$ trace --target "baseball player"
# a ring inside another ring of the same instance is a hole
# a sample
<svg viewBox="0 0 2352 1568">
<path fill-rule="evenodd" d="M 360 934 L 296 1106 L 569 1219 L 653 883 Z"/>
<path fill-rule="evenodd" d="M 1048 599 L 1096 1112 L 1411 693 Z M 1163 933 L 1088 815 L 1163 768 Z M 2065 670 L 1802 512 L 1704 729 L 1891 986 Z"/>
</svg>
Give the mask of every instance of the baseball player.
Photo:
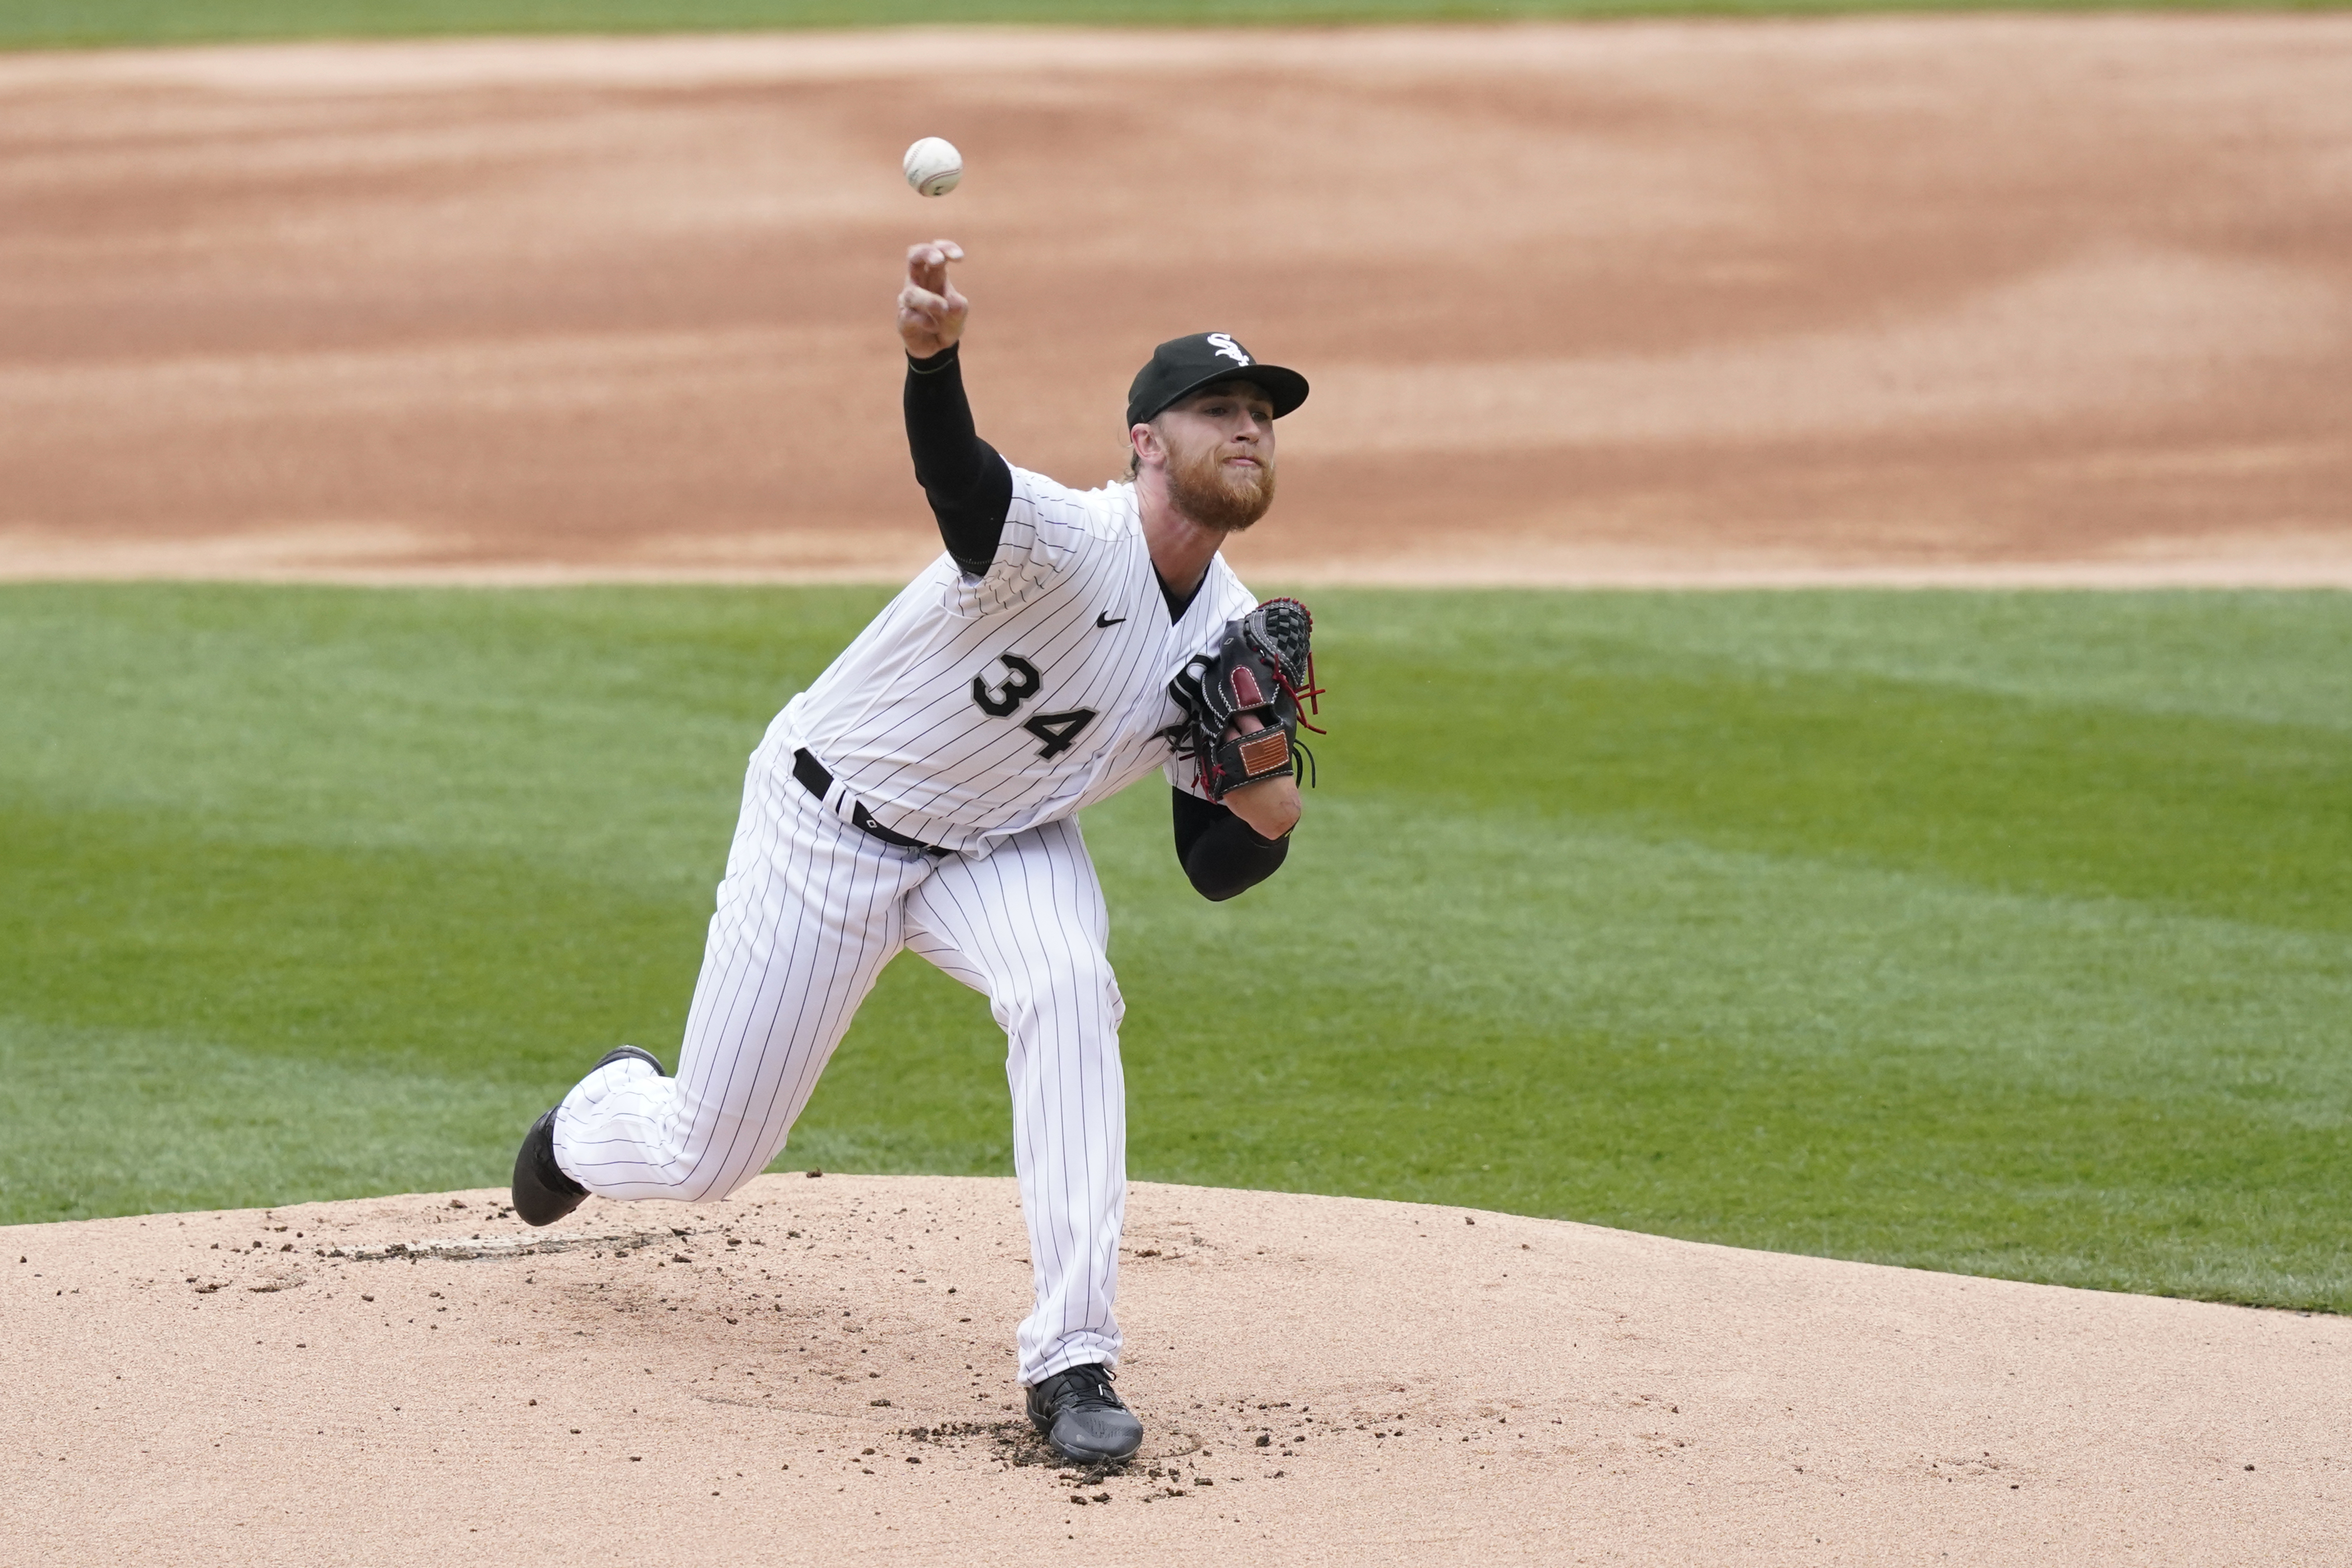
<svg viewBox="0 0 2352 1568">
<path fill-rule="evenodd" d="M 908 361 L 903 405 L 915 468 L 947 547 L 772 724 L 754 753 L 674 1078 L 637 1047 L 614 1049 L 526 1134 L 513 1173 L 515 1212 L 533 1226 L 559 1220 L 587 1197 L 717 1201 L 758 1173 L 778 1154 L 830 1056 L 887 962 L 907 948 L 986 995 L 1008 1038 L 1016 1169 L 1031 1247 L 1035 1306 L 1017 1332 L 1029 1416 L 1066 1459 L 1097 1464 L 1130 1458 L 1143 1430 L 1110 1386 L 1121 1343 L 1114 1310 L 1125 1188 L 1125 1107 L 1118 1034 L 1124 1005 L 1106 954 L 1106 907 L 1077 815 L 1159 768 L 1171 779 L 1178 857 L 1196 889 L 1221 900 L 1258 883 L 1282 865 L 1300 807 L 1292 745 L 1313 687 L 1305 610 L 1287 599 L 1256 606 L 1218 550 L 1265 513 L 1276 490 L 1275 421 L 1305 401 L 1307 383 L 1215 331 L 1162 342 L 1134 380 L 1129 402 L 1129 479 L 1083 493 L 1010 465 L 975 434 L 958 362 L 968 304 L 948 277 L 961 248 L 944 240 L 911 247 L 898 318 Z"/>
</svg>

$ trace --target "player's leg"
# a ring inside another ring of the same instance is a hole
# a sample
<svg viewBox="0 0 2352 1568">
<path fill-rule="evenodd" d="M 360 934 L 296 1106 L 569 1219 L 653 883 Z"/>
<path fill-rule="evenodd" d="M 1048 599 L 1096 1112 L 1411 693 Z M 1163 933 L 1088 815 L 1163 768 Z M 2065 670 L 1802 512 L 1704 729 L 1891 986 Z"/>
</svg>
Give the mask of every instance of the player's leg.
<svg viewBox="0 0 2352 1568">
<path fill-rule="evenodd" d="M 1116 1363 L 1120 1344 L 1115 1314 L 1118 1254 L 1126 1190 L 1125 1104 L 1118 1032 L 1124 1008 L 1106 952 L 1108 918 L 1100 887 L 1076 822 L 1060 822 L 1014 836 L 984 860 L 948 860 L 907 899 L 905 939 L 908 947 L 990 997 L 993 1015 L 1007 1033 L 1016 1163 L 1031 1243 L 1036 1308 L 1019 1333 L 1021 1382 L 1034 1387 L 1071 1368 Z"/>
<path fill-rule="evenodd" d="M 824 810 L 785 771 L 755 758 L 674 1077 L 664 1077 L 644 1060 L 617 1060 L 588 1075 L 560 1105 L 554 1121 L 554 1157 L 561 1169 L 591 1193 L 614 1198 L 720 1199 L 763 1169 L 780 1150 L 854 1014 L 900 943 L 900 911 L 907 891 L 929 875 L 930 861 L 862 833 Z"/>
</svg>

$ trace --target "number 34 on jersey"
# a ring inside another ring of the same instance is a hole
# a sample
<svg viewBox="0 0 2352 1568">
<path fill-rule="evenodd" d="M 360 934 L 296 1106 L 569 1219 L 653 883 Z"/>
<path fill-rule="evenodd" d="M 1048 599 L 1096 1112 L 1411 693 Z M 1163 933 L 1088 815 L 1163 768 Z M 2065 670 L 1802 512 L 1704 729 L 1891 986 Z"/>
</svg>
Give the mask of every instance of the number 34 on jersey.
<svg viewBox="0 0 2352 1568">
<path fill-rule="evenodd" d="M 973 678 L 971 689 L 972 700 L 982 711 L 994 717 L 1010 719 L 1041 689 L 1041 676 L 1035 666 L 1017 654 L 1007 652 L 996 658 L 1005 674 L 993 684 L 985 672 Z M 1021 726 L 1040 740 L 1039 758 L 1049 760 L 1070 748 L 1079 734 L 1098 716 L 1094 710 L 1080 708 L 1060 711 L 1034 713 Z"/>
</svg>

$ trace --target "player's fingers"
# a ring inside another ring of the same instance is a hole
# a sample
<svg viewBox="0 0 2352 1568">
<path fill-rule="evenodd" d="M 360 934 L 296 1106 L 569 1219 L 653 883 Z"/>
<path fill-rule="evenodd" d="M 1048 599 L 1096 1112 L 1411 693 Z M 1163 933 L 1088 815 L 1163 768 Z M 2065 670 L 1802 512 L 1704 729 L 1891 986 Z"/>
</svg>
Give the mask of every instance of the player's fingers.
<svg viewBox="0 0 2352 1568">
<path fill-rule="evenodd" d="M 954 241 L 942 239 L 918 245 L 909 248 L 909 276 L 935 291 L 941 286 L 949 263 L 963 259 L 963 251 Z"/>
<path fill-rule="evenodd" d="M 947 258 L 941 254 L 936 243 L 926 243 L 910 247 L 908 260 L 908 277 L 910 283 L 935 291 L 943 283 Z"/>
<path fill-rule="evenodd" d="M 902 289 L 898 300 L 901 310 L 934 321 L 948 308 L 947 301 L 940 295 L 912 283 Z"/>
</svg>

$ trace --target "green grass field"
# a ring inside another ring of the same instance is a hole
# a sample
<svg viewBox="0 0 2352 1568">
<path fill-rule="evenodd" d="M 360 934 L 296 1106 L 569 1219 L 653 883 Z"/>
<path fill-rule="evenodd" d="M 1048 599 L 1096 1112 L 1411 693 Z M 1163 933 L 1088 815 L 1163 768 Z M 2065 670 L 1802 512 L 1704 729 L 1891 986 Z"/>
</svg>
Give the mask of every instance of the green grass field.
<svg viewBox="0 0 2352 1568">
<path fill-rule="evenodd" d="M 484 34 L 641 32 L 943 24 L 1203 25 L 1318 25 L 1432 21 L 1485 21 L 1646 16 L 1780 16 L 1924 10 L 2263 10 L 2339 8 L 2347 0 L 12 0 L 0 7 L 0 48 L 235 40 Z"/>
<path fill-rule="evenodd" d="M 1395 1196 L 1578 1218 L 1687 1237 L 2067 1283 L 2311 1307 L 2351 1309 L 2352 595 L 2328 595 L 1328 593 L 1315 595 L 1334 732 L 1297 852 L 1275 882 L 1225 907 L 1192 896 L 1170 852 L 1164 790 L 1144 784 L 1087 820 L 1115 910 L 1138 1178 Z M 673 1052 L 749 750 L 772 713 L 882 602 L 867 589 L 443 591 L 13 585 L 0 596 L 0 1220 L 28 1220 L 501 1183 L 520 1127 L 614 1040 Z M 866 1171 L 1008 1172 L 1002 1042 L 981 1001 L 908 957 L 892 967 L 821 1088 L 784 1162 Z"/>
</svg>

